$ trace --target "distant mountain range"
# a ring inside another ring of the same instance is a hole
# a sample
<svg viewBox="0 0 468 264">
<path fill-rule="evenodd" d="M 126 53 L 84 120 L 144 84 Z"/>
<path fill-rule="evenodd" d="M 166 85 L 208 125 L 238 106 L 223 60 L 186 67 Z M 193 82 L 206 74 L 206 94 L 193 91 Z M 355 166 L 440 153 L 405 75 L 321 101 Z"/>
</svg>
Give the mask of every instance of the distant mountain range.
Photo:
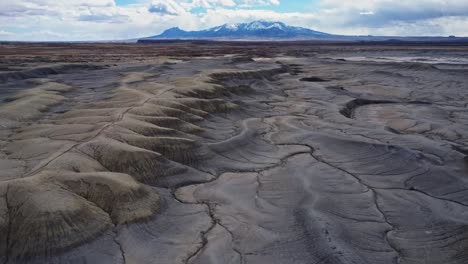
<svg viewBox="0 0 468 264">
<path fill-rule="evenodd" d="M 349 41 L 446 41 L 455 42 L 459 41 L 463 42 L 468 41 L 468 38 L 457 38 L 453 36 L 447 37 L 399 37 L 377 36 L 349 36 L 329 34 L 305 28 L 286 25 L 285 23 L 260 20 L 248 23 L 230 24 L 226 24 L 208 29 L 197 31 L 186 31 L 177 27 L 171 28 L 158 35 L 139 39 L 138 42 L 153 42 L 163 40 L 314 40 Z"/>
<path fill-rule="evenodd" d="M 205 30 L 197 31 L 184 31 L 177 27 L 169 29 L 157 36 L 149 37 L 149 39 L 210 39 L 214 38 L 235 39 L 270 39 L 303 38 L 320 38 L 329 37 L 332 35 L 325 33 L 316 31 L 309 29 L 298 27 L 289 26 L 281 22 L 255 21 L 250 23 L 230 24 L 226 24 Z"/>
</svg>

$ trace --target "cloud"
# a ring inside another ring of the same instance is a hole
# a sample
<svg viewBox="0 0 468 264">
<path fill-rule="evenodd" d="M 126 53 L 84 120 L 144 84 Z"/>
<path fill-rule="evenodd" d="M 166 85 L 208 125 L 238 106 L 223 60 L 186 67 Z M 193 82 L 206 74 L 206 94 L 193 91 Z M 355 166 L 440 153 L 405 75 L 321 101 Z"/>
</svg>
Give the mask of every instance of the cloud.
<svg viewBox="0 0 468 264">
<path fill-rule="evenodd" d="M 213 9 L 218 7 L 225 8 L 232 8 L 236 7 L 245 8 L 249 8 L 263 6 L 276 5 L 280 5 L 280 0 L 193 0 L 191 1 L 181 1 L 183 5 L 193 8 L 194 7 L 200 7 Z"/>
<path fill-rule="evenodd" d="M 13 3 L 9 3 L 7 1 L 3 2 L 0 2 L 0 16 L 12 17 L 25 16 L 52 15 L 56 15 L 57 13 L 52 10 L 38 6 L 29 4 L 26 2 L 21 2 L 21 1 Z"/>
<path fill-rule="evenodd" d="M 162 15 L 169 15 L 173 16 L 177 15 L 181 15 L 188 12 L 187 7 L 182 6 L 182 5 L 175 1 L 171 0 L 154 0 L 150 5 L 151 6 L 147 9 L 151 13 Z"/>
<path fill-rule="evenodd" d="M 325 32 L 340 34 L 365 35 L 449 35 L 468 36 L 468 0 L 414 0 L 410 1 L 392 0 L 355 0 L 351 1 L 335 0 L 317 0 L 314 5 L 311 0 L 298 0 L 310 3 L 309 7 L 305 5 L 292 12 L 281 11 L 288 3 L 284 0 L 137 0 L 131 5 L 119 6 L 112 0 L 16 0 L 14 1 L 0 1 L 0 39 L 5 40 L 97 40 L 128 39 L 159 34 L 166 29 L 175 26 L 188 30 L 198 30 L 216 26 L 220 24 L 246 22 L 259 19 L 282 21 L 288 24 L 306 27 Z"/>
<path fill-rule="evenodd" d="M 148 10 L 149 12 L 164 15 L 177 15 L 177 13 L 173 10 L 172 10 L 167 6 L 163 4 L 154 4 L 153 6 L 152 4 Z"/>
<path fill-rule="evenodd" d="M 372 27 L 381 27 L 387 25 L 392 25 L 400 23 L 408 23 L 425 20 L 435 19 L 443 17 L 468 16 L 468 1 L 464 0 L 447 0 L 443 1 L 437 0 L 417 0 L 407 1 L 385 0 L 356 0 L 344 2 L 340 0 L 322 0 L 321 5 L 323 9 L 332 19 L 339 17 L 338 21 L 341 21 L 343 25 L 358 25 Z"/>
<path fill-rule="evenodd" d="M 84 21 L 100 23 L 123 23 L 128 22 L 128 17 L 124 15 L 116 14 L 116 15 L 96 14 L 88 14 L 90 15 L 83 14 L 78 17 L 79 22 L 80 21 Z"/>
<path fill-rule="evenodd" d="M 3 37 L 13 36 L 15 35 L 14 33 L 2 30 L 0 30 L 0 37 L 4 36 Z"/>
</svg>

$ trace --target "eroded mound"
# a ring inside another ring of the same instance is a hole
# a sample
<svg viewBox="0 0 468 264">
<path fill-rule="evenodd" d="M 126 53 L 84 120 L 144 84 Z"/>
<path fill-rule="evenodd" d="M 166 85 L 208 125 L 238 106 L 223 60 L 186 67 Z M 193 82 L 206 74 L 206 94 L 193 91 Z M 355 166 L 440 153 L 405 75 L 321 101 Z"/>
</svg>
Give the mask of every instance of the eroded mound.
<svg viewBox="0 0 468 264">
<path fill-rule="evenodd" d="M 135 52 L 124 55 L 104 59 L 114 61 L 130 60 L 113 66 L 48 70 L 41 74 L 8 79 L 6 94 L 1 94 L 0 153 L 0 233 L 0 262 L 5 263 L 270 263 L 403 263 L 467 263 L 466 174 L 467 170 L 466 111 L 467 92 L 463 65 L 448 71 L 449 65 L 428 66 L 395 62 L 335 61 L 321 55 L 329 46 L 315 46 L 250 45 L 233 56 L 171 59 L 133 56 Z M 183 53 L 211 55 L 220 48 L 213 44 L 197 46 L 197 51 L 188 46 L 177 46 Z M 139 47 L 154 52 L 165 45 Z M 344 52 L 362 52 L 361 48 L 347 47 Z"/>
<path fill-rule="evenodd" d="M 216 113 L 227 113 L 237 106 L 218 97 L 222 86 L 213 84 L 213 78 L 269 78 L 279 70 L 209 75 L 200 75 L 197 80 L 176 79 L 166 87 L 158 85 L 150 86 L 146 80 L 154 75 L 147 73 L 129 73 L 123 76 L 109 99 L 98 102 L 82 104 L 78 102 L 71 110 L 52 114 L 47 113 L 47 109 L 67 100 L 64 94 L 73 90 L 72 86 L 41 80 L 37 87 L 17 93 L 0 110 L 4 113 L 2 122 L 8 140 L 4 141 L 2 158 L 5 163 L 3 177 L 0 187 L 3 194 L 0 205 L 0 229 L 8 234 L 0 243 L 0 249 L 4 250 L 10 261 L 21 261 L 38 256 L 47 257 L 76 247 L 92 240 L 116 226 L 151 219 L 161 209 L 161 197 L 151 186 L 181 185 L 179 181 L 165 180 L 176 175 L 189 181 L 201 180 L 200 176 L 190 176 L 194 171 L 190 166 L 197 166 L 207 159 L 216 160 L 216 152 L 201 145 L 197 134 L 204 131 L 196 123 Z M 221 94 L 228 95 L 230 91 L 224 89 Z M 18 159 L 18 163 L 5 162 Z"/>
<path fill-rule="evenodd" d="M 49 256 L 72 248 L 97 237 L 107 230 L 115 225 L 144 220 L 153 216 L 158 210 L 160 206 L 160 198 L 150 187 L 140 184 L 129 175 L 106 172 L 78 173 L 67 171 L 44 171 L 30 177 L 2 183 L 2 190 L 3 196 L 1 209 L 4 213 L 0 229 L 5 230 L 5 239 L 1 241 L 1 248 L 5 248 L 11 261 L 18 261 L 35 256 Z"/>
</svg>

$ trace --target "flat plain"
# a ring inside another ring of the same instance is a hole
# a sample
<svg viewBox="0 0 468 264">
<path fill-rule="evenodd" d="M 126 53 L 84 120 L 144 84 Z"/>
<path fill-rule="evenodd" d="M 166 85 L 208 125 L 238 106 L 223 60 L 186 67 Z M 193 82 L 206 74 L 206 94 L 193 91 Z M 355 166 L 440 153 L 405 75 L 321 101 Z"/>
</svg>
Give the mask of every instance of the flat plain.
<svg viewBox="0 0 468 264">
<path fill-rule="evenodd" d="M 261 263 L 382 264 L 395 263 L 468 264 L 468 47 L 461 44 L 386 44 L 198 42 L 163 42 L 152 44 L 86 43 L 0 43 L 0 263 Z"/>
</svg>

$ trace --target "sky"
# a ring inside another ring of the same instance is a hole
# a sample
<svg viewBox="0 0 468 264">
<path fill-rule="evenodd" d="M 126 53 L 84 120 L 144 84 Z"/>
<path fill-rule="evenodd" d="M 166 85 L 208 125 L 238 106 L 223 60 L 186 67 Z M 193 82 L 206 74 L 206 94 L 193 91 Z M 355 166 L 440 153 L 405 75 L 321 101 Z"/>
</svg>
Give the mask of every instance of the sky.
<svg viewBox="0 0 468 264">
<path fill-rule="evenodd" d="M 450 35 L 468 36 L 468 0 L 0 0 L 0 40 L 41 41 L 121 40 L 156 35 L 171 27 L 179 27 L 186 30 L 200 30 L 228 23 L 250 22 L 259 19 L 283 22 L 290 25 L 305 27 L 324 32 L 335 34 L 359 35 L 412 36 L 446 36 Z"/>
</svg>

